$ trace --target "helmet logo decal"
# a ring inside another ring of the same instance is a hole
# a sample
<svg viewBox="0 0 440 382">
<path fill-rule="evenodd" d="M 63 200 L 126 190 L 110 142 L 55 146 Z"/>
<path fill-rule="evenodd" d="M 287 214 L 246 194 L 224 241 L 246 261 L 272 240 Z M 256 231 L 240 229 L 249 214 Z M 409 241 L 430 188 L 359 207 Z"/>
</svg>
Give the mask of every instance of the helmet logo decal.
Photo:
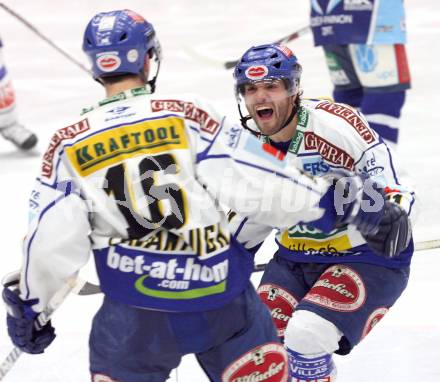
<svg viewBox="0 0 440 382">
<path fill-rule="evenodd" d="M 97 36 L 97 41 L 99 45 L 104 46 L 110 45 L 111 43 L 109 36 L 106 34 L 105 36 L 101 37 L 102 36 Z"/>
<path fill-rule="evenodd" d="M 129 10 L 125 10 L 125 13 L 132 19 L 137 23 L 142 23 L 146 21 L 142 16 L 133 11 Z"/>
<path fill-rule="evenodd" d="M 114 25 L 115 21 L 115 16 L 105 16 L 103 17 L 102 17 L 99 23 L 98 30 L 100 32 L 104 31 L 108 31 L 113 30 Z"/>
<path fill-rule="evenodd" d="M 264 65 L 258 65 L 256 66 L 252 66 L 246 69 L 245 74 L 248 79 L 254 80 L 258 80 L 264 78 L 268 73 L 268 68 Z"/>
<path fill-rule="evenodd" d="M 137 61 L 136 60 L 138 59 L 139 55 L 138 51 L 136 49 L 132 49 L 127 52 L 127 60 L 132 63 Z"/>
<path fill-rule="evenodd" d="M 290 48 L 287 47 L 283 45 L 279 45 L 278 48 L 278 49 L 286 55 L 286 57 L 290 57 L 294 56 L 294 55 Z"/>
<path fill-rule="evenodd" d="M 104 72 L 112 72 L 116 70 L 120 67 L 121 63 L 121 61 L 119 57 L 118 56 L 118 52 L 103 52 L 105 53 L 101 53 L 96 56 L 96 64 L 98 68 Z"/>
</svg>

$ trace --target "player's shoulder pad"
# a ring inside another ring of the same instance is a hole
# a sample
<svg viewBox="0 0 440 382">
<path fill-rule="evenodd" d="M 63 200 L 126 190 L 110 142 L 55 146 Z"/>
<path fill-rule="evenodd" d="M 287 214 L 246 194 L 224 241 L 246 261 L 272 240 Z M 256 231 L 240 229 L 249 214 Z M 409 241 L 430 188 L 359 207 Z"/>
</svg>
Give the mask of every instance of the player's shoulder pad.
<svg viewBox="0 0 440 382">
<path fill-rule="evenodd" d="M 150 105 L 152 113 L 162 113 L 166 112 L 171 113 L 175 113 L 184 117 L 194 129 L 198 130 L 209 137 L 214 136 L 220 127 L 223 116 L 220 112 L 215 109 L 211 102 L 196 94 L 192 93 L 188 93 L 184 94 L 164 95 L 159 94 L 150 96 Z"/>
<path fill-rule="evenodd" d="M 365 117 L 361 112 L 347 104 L 338 103 L 327 100 L 317 100 L 315 101 L 309 101 L 308 109 L 322 125 L 329 129 L 336 130 L 341 135 L 349 137 L 355 141 L 360 141 L 367 145 L 375 144 L 379 142 L 379 138 L 372 128 L 369 125 Z"/>
<path fill-rule="evenodd" d="M 323 101 L 335 102 L 333 98 L 329 96 L 320 96 L 318 97 L 307 98 L 302 98 L 302 103 L 315 103 Z"/>
<path fill-rule="evenodd" d="M 41 177 L 52 179 L 60 158 L 60 156 L 63 151 L 66 144 L 68 144 L 77 139 L 82 135 L 87 133 L 90 129 L 90 125 L 87 117 L 57 130 L 53 135 L 49 142 L 48 148 L 43 155 L 41 169 Z"/>
</svg>

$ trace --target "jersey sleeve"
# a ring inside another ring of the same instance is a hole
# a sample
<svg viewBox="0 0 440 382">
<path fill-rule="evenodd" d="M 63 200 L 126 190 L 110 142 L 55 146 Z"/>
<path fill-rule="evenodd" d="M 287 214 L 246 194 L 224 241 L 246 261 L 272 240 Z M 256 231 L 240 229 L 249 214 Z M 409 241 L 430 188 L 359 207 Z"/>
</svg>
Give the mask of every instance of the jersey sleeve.
<svg viewBox="0 0 440 382">
<path fill-rule="evenodd" d="M 251 220 L 238 214 L 231 210 L 228 214 L 228 226 L 232 236 L 251 253 L 255 254 L 258 250 L 266 238 L 269 236 L 273 229 L 273 227 L 265 224 L 257 223 Z"/>
<path fill-rule="evenodd" d="M 316 142 L 325 142 L 328 144 L 316 145 L 322 150 L 322 155 L 330 160 L 330 166 L 337 167 L 335 157 L 342 158 L 343 153 L 345 159 L 338 162 L 347 170 L 353 171 L 358 174 L 366 175 L 377 182 L 384 188 L 387 198 L 403 207 L 414 221 L 416 199 L 415 192 L 408 178 L 404 179 L 395 154 L 369 125 L 363 114 L 347 105 L 325 101 L 318 103 L 315 107 L 315 112 L 318 117 L 313 127 Z M 331 156 L 331 148 L 335 154 Z"/>
<path fill-rule="evenodd" d="M 393 156 L 392 151 L 382 140 L 379 144 L 364 151 L 362 155 L 355 165 L 355 171 L 358 173 L 366 174 L 383 186 L 387 199 L 401 206 L 411 218 L 413 224 L 417 216 L 417 210 L 416 193 L 408 177 L 403 175 L 402 171 L 398 166 L 397 159 Z"/>
<path fill-rule="evenodd" d="M 20 281 L 21 299 L 38 299 L 38 303 L 32 308 L 37 312 L 44 310 L 51 298 L 70 277 L 75 277 L 77 273 L 87 262 L 90 256 L 91 246 L 89 238 L 90 228 L 88 203 L 83 199 L 79 188 L 75 185 L 75 181 L 71 178 L 63 160 L 63 156 L 59 146 L 49 162 L 54 165 L 49 175 L 44 166 L 48 164 L 47 156 L 43 161 L 43 172 L 36 180 L 34 188 L 31 194 L 28 232 L 23 243 L 23 254 L 24 258 Z"/>
</svg>

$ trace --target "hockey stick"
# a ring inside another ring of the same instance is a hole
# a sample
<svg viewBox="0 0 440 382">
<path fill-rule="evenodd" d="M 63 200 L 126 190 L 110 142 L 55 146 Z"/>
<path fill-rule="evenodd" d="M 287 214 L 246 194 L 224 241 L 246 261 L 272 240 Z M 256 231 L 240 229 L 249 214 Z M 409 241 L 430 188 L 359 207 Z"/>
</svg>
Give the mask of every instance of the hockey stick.
<svg viewBox="0 0 440 382">
<path fill-rule="evenodd" d="M 416 243 L 414 251 L 422 251 L 431 249 L 440 248 L 440 239 L 438 240 L 432 240 L 424 241 Z M 102 293 L 99 285 L 88 282 L 85 282 L 84 286 L 81 289 L 77 294 L 80 295 L 92 295 Z M 258 264 L 255 264 L 253 272 L 260 272 L 265 270 L 267 263 L 262 263 Z"/>
<path fill-rule="evenodd" d="M 11 15 L 21 22 L 33 32 L 45 41 L 57 51 L 70 61 L 76 65 L 84 71 L 91 75 L 90 70 L 85 67 L 85 66 L 58 46 L 50 39 L 44 35 L 34 26 L 20 15 L 10 8 L 4 3 L 0 2 L 0 7 L 2 8 Z"/>
<path fill-rule="evenodd" d="M 310 31 L 310 26 L 306 25 L 308 26 L 303 27 L 296 31 L 288 35 L 273 42 L 273 44 L 285 44 L 298 38 L 299 37 L 304 35 Z M 235 67 L 239 60 L 230 60 L 232 61 L 227 61 L 223 64 L 225 68 L 226 69 L 230 69 Z"/>
<path fill-rule="evenodd" d="M 217 59 L 202 54 L 195 50 L 193 46 L 185 45 L 183 48 L 189 56 L 190 56 L 195 60 L 203 63 L 207 65 L 219 68 L 232 69 L 238 62 L 238 60 L 234 60 L 223 62 Z M 277 43 L 281 44 L 286 43 L 295 39 L 305 34 L 310 30 L 310 26 L 306 26 L 284 37 L 273 42 L 273 43 Z"/>
<path fill-rule="evenodd" d="M 74 293 L 80 295 L 89 295 L 95 293 L 95 285 L 88 282 L 82 279 L 76 278 L 78 279 L 70 278 L 66 282 L 55 294 L 44 311 L 39 314 L 37 318 L 38 323 L 41 327 L 47 324 L 55 310 L 59 307 L 70 293 Z M 19 348 L 15 347 L 14 348 L 0 365 L 0 381 L 2 381 L 5 376 L 15 364 L 23 352 Z"/>
<path fill-rule="evenodd" d="M 438 240 L 429 240 L 415 243 L 415 246 L 414 251 L 421 251 L 438 248 L 440 247 L 440 239 Z"/>
<path fill-rule="evenodd" d="M 415 243 L 415 247 L 414 251 L 422 251 L 431 249 L 440 248 L 440 239 L 436 240 L 429 240 Z M 89 295 L 98 294 L 102 292 L 99 285 L 94 284 L 89 282 L 86 282 L 83 288 L 79 291 L 78 295 Z M 267 263 L 261 263 L 259 264 L 255 264 L 253 272 L 260 272 L 265 270 Z"/>
<path fill-rule="evenodd" d="M 440 239 L 438 240 L 429 240 L 415 243 L 414 250 L 415 252 L 427 250 L 431 249 L 440 248 Z M 267 265 L 267 263 L 263 263 L 259 264 L 255 264 L 254 268 L 254 272 L 259 272 L 264 271 Z"/>
</svg>

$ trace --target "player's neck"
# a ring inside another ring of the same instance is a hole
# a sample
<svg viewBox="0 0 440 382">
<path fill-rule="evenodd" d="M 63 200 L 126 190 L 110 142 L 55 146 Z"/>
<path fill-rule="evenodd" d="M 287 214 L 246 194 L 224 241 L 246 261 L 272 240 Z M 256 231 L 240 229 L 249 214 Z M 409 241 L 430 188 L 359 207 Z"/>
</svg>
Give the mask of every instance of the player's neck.
<svg viewBox="0 0 440 382">
<path fill-rule="evenodd" d="M 297 121 L 297 115 L 295 115 L 295 116 L 290 123 L 275 134 L 274 134 L 269 137 L 271 141 L 276 142 L 286 142 L 292 139 L 296 131 Z"/>
<path fill-rule="evenodd" d="M 107 98 L 116 95 L 120 93 L 131 89 L 140 87 L 145 86 L 145 84 L 141 78 L 137 77 L 132 77 L 134 78 L 129 78 L 119 82 L 112 84 L 108 84 L 105 86 L 106 94 Z"/>
</svg>

